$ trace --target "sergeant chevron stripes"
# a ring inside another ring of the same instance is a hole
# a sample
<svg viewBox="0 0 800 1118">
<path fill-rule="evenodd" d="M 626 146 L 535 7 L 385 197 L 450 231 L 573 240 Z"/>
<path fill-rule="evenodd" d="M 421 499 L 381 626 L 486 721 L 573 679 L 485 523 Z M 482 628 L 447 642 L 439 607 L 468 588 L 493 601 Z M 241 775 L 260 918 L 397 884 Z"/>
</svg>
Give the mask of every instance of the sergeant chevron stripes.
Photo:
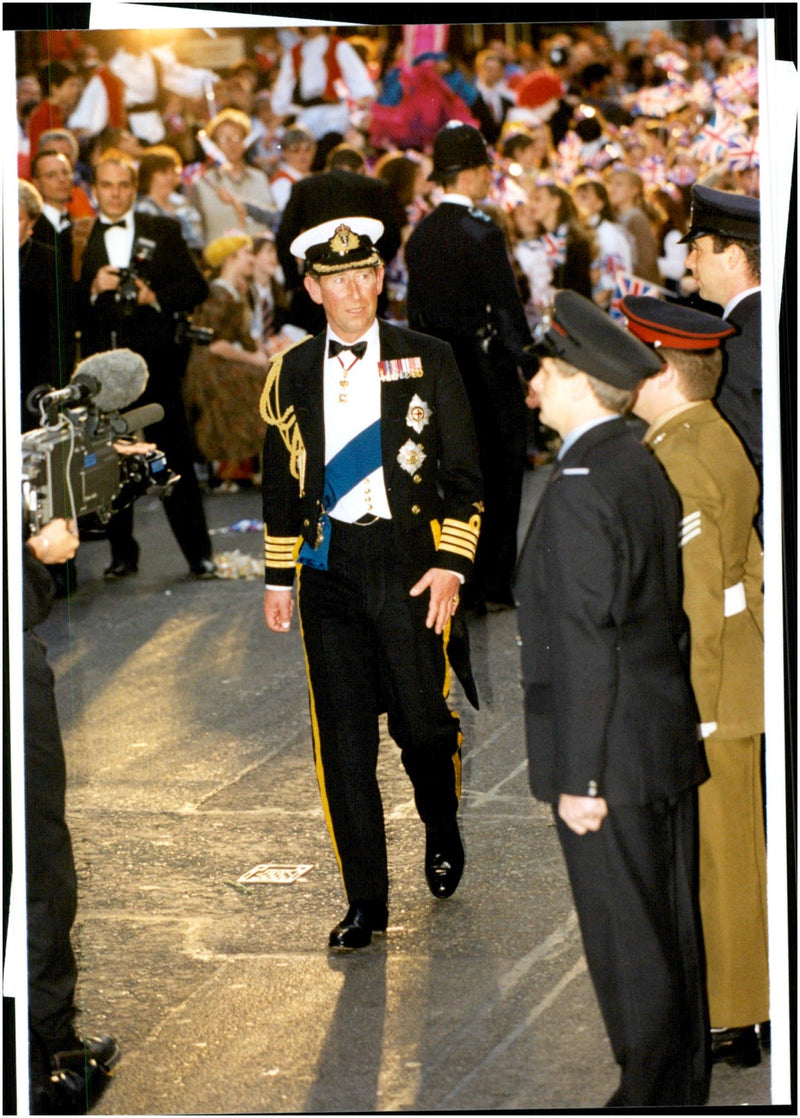
<svg viewBox="0 0 800 1118">
<path fill-rule="evenodd" d="M 679 547 L 683 547 L 689 542 L 700 535 L 702 530 L 701 521 L 701 512 L 697 510 L 683 517 L 680 523 L 679 536 Z"/>
</svg>

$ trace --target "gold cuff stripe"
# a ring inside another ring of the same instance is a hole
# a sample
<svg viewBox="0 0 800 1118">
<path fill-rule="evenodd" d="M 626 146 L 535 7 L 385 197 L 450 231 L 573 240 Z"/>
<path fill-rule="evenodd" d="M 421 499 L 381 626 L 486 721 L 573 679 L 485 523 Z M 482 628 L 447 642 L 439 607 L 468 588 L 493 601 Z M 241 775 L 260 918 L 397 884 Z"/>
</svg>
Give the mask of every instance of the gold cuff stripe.
<svg viewBox="0 0 800 1118">
<path fill-rule="evenodd" d="M 466 523 L 450 520 L 445 520 L 442 529 L 442 535 L 454 536 L 466 540 L 473 540 L 477 541 L 479 533 L 476 529 Z"/>
<path fill-rule="evenodd" d="M 460 555 L 470 560 L 474 559 L 478 541 L 478 531 L 476 526 L 455 520 L 447 519 L 443 523 L 439 549 Z"/>
<path fill-rule="evenodd" d="M 444 551 L 463 556 L 471 561 L 474 560 L 476 548 L 476 546 L 467 547 L 450 544 L 443 540 L 439 548 L 440 551 Z"/>
<path fill-rule="evenodd" d="M 265 534 L 265 565 L 269 567 L 287 569 L 293 567 L 295 562 L 294 554 L 297 541 L 297 537 L 273 537 Z"/>
</svg>

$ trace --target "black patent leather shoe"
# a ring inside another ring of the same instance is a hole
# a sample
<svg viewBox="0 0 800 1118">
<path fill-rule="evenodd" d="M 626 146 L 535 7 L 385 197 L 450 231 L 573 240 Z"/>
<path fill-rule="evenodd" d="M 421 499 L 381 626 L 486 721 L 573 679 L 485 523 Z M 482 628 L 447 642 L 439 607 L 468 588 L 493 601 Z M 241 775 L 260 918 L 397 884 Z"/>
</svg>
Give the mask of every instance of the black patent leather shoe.
<svg viewBox="0 0 800 1118">
<path fill-rule="evenodd" d="M 429 827 L 426 831 L 425 873 L 430 890 L 435 897 L 443 899 L 452 895 L 458 886 L 463 872 L 465 859 L 463 846 L 457 824 L 454 822 L 446 828 Z"/>
<path fill-rule="evenodd" d="M 342 921 L 331 931 L 329 939 L 329 948 L 335 950 L 353 950 L 368 946 L 371 942 L 373 933 L 385 933 L 388 921 L 388 911 L 386 905 L 379 902 L 353 902 Z"/>
<path fill-rule="evenodd" d="M 122 559 L 112 559 L 111 563 L 104 571 L 104 578 L 110 581 L 119 580 L 137 572 L 138 566 L 136 562 L 132 562 Z"/>
<path fill-rule="evenodd" d="M 213 560 L 204 558 L 197 563 L 192 565 L 190 569 L 192 576 L 197 579 L 204 580 L 212 579 L 217 577 L 217 570 Z"/>
<path fill-rule="evenodd" d="M 734 1066 L 752 1067 L 758 1065 L 761 1061 L 761 1046 L 756 1026 L 745 1027 L 717 1030 L 712 1030 L 711 1041 L 712 1062 L 717 1063 L 724 1062 Z"/>
<path fill-rule="evenodd" d="M 121 1058 L 120 1048 L 115 1039 L 109 1036 L 72 1038 L 69 1047 L 52 1055 L 49 1082 L 34 1089 L 32 1093 L 32 1112 L 39 1114 L 85 1114 L 96 1104 L 104 1091 Z"/>
</svg>

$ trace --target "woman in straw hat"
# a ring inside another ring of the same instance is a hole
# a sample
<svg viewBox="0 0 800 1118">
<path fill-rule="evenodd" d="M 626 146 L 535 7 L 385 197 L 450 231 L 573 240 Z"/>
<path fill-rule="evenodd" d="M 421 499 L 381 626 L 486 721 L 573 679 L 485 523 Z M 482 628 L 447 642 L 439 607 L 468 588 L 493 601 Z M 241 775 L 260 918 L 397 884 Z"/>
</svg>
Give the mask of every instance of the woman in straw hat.
<svg viewBox="0 0 800 1118">
<path fill-rule="evenodd" d="M 259 414 L 259 400 L 268 360 L 265 352 L 250 334 L 250 307 L 246 296 L 253 269 L 253 244 L 249 235 L 234 230 L 210 242 L 203 251 L 203 259 L 211 271 L 208 297 L 193 316 L 194 325 L 213 329 L 215 335 L 209 345 L 194 343 L 189 360 L 184 385 L 184 399 L 194 431 L 197 448 L 208 463 L 215 463 L 215 479 L 229 485 L 253 478 L 254 460 L 260 453 L 263 440 L 263 426 Z"/>
</svg>

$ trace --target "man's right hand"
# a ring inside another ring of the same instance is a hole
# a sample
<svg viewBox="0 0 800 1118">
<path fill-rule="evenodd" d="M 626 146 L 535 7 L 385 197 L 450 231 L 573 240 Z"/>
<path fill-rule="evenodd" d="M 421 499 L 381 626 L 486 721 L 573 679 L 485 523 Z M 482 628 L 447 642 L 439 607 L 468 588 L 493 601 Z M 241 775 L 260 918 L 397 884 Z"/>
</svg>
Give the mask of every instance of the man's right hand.
<svg viewBox="0 0 800 1118">
<path fill-rule="evenodd" d="M 36 534 L 28 538 L 26 544 L 40 562 L 47 564 L 61 564 L 74 557 L 79 545 L 79 539 L 74 519 L 68 522 L 63 518 L 55 518 L 50 521 Z"/>
<path fill-rule="evenodd" d="M 109 264 L 101 267 L 96 274 L 91 287 L 91 295 L 96 296 L 107 291 L 114 291 L 118 289 L 120 281 L 119 270 Z"/>
<path fill-rule="evenodd" d="M 286 634 L 290 629 L 294 606 L 291 589 L 287 588 L 286 590 L 277 590 L 267 589 L 265 593 L 264 612 L 267 626 L 271 631 Z"/>
</svg>

